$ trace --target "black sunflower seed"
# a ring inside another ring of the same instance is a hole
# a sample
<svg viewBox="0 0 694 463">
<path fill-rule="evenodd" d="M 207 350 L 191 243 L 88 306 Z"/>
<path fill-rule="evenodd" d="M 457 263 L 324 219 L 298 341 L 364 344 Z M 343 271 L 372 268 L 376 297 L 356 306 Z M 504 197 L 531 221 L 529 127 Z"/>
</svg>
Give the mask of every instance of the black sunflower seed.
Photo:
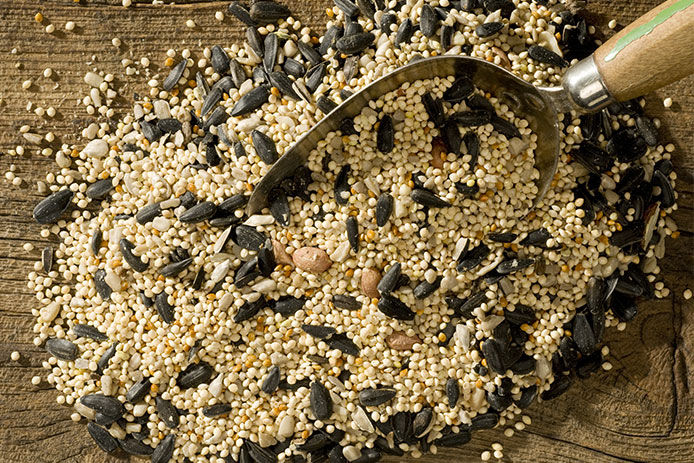
<svg viewBox="0 0 694 463">
<path fill-rule="evenodd" d="M 631 321 L 637 314 L 638 310 L 634 298 L 633 298 L 619 294 L 612 298 L 610 307 L 613 313 L 620 321 L 627 322 Z"/>
<path fill-rule="evenodd" d="M 187 258 L 178 262 L 174 262 L 170 263 L 159 270 L 160 275 L 165 277 L 169 277 L 177 275 L 187 268 L 192 262 L 193 258 Z"/>
<path fill-rule="evenodd" d="M 232 238 L 236 244 L 242 248 L 254 251 L 258 251 L 263 246 L 267 239 L 267 237 L 262 233 L 257 231 L 254 227 L 246 225 L 240 225 L 236 227 Z"/>
<path fill-rule="evenodd" d="M 170 461 L 173 455 L 175 447 L 175 434 L 168 434 L 157 446 L 154 450 L 151 456 L 151 463 L 166 463 Z"/>
<path fill-rule="evenodd" d="M 538 389 L 536 385 L 521 389 L 521 395 L 519 399 L 514 399 L 514 403 L 520 408 L 523 409 L 527 408 L 534 402 L 537 397 L 538 393 Z"/>
<path fill-rule="evenodd" d="M 78 355 L 78 346 L 68 340 L 57 338 L 48 338 L 45 343 L 44 347 L 47 352 L 58 359 L 70 361 L 76 359 Z"/>
<path fill-rule="evenodd" d="M 52 246 L 46 246 L 42 251 L 42 258 L 41 258 L 43 270 L 47 273 L 51 271 L 53 265 L 53 261 L 54 253 Z"/>
<path fill-rule="evenodd" d="M 470 270 L 479 265 L 486 259 L 490 252 L 490 248 L 482 242 L 480 244 L 464 252 L 459 256 L 457 270 L 460 271 Z"/>
<path fill-rule="evenodd" d="M 306 303 L 306 299 L 289 296 L 284 296 L 284 297 L 275 302 L 272 306 L 272 310 L 287 317 L 293 315 L 298 311 L 302 309 Z"/>
<path fill-rule="evenodd" d="M 451 408 L 455 407 L 458 401 L 460 395 L 460 391 L 459 384 L 458 380 L 454 378 L 449 378 L 446 383 L 446 395 L 448 403 Z"/>
<path fill-rule="evenodd" d="M 324 433 L 320 432 L 314 432 L 306 439 L 304 443 L 296 445 L 296 448 L 301 451 L 312 452 L 323 448 L 329 445 L 332 441 L 328 435 Z"/>
<path fill-rule="evenodd" d="M 571 376 L 558 376 L 560 377 L 555 377 L 554 382 L 550 386 L 550 390 L 544 391 L 541 395 L 542 400 L 551 400 L 558 397 L 568 390 L 571 384 Z"/>
<path fill-rule="evenodd" d="M 211 50 L 211 56 L 210 61 L 213 68 L 216 73 L 221 74 L 225 74 L 229 69 L 229 63 L 230 59 L 225 50 L 219 45 L 214 45 Z"/>
<path fill-rule="evenodd" d="M 267 102 L 270 94 L 266 86 L 262 85 L 253 89 L 241 97 L 231 110 L 231 116 L 239 116 L 247 114 L 261 107 L 265 103 Z"/>
<path fill-rule="evenodd" d="M 176 408 L 172 405 L 170 401 L 157 396 L 155 399 L 155 403 L 158 417 L 163 421 L 165 425 L 172 429 L 176 428 L 179 424 L 180 419 L 179 414 Z"/>
<path fill-rule="evenodd" d="M 367 17 L 372 21 L 374 21 L 374 16 L 376 11 L 376 7 L 371 0 L 356 0 L 356 3 L 363 16 Z"/>
<path fill-rule="evenodd" d="M 321 54 L 310 44 L 302 41 L 299 41 L 297 45 L 300 53 L 303 58 L 308 62 L 310 66 L 314 66 L 320 63 L 322 60 Z"/>
<path fill-rule="evenodd" d="M 327 326 L 320 325 L 316 325 L 302 324 L 302 330 L 311 336 L 320 339 L 324 340 L 336 333 L 335 328 Z"/>
<path fill-rule="evenodd" d="M 499 374 L 503 375 L 506 370 L 502 357 L 503 353 L 502 352 L 503 349 L 500 343 L 496 339 L 490 338 L 483 342 L 481 346 L 482 352 L 487 361 L 487 365 L 494 371 Z"/>
<path fill-rule="evenodd" d="M 139 122 L 141 131 L 145 137 L 150 143 L 158 140 L 164 135 L 162 131 L 154 124 L 143 120 Z"/>
<path fill-rule="evenodd" d="M 414 437 L 420 437 L 427 431 L 433 417 L 433 409 L 428 406 L 422 409 L 421 411 L 416 414 L 413 421 L 412 429 Z"/>
<path fill-rule="evenodd" d="M 359 12 L 359 8 L 355 3 L 350 0 L 333 0 L 336 6 L 344 13 L 346 18 L 354 18 Z"/>
<path fill-rule="evenodd" d="M 492 429 L 498 424 L 500 417 L 498 413 L 491 411 L 486 413 L 475 416 L 471 421 L 471 430 Z"/>
<path fill-rule="evenodd" d="M 157 120 L 157 128 L 163 132 L 163 133 L 167 133 L 172 134 L 182 129 L 182 123 L 178 120 L 174 118 L 168 118 L 164 119 Z"/>
<path fill-rule="evenodd" d="M 452 153 L 459 157 L 460 153 L 460 149 L 462 141 L 458 124 L 453 118 L 449 118 L 444 124 L 440 134 L 446 147 L 447 152 Z"/>
<path fill-rule="evenodd" d="M 452 26 L 446 25 L 444 24 L 441 28 L 439 38 L 439 40 L 443 49 L 449 49 L 452 44 L 452 37 L 455 30 Z"/>
<path fill-rule="evenodd" d="M 324 96 L 320 96 L 316 101 L 316 105 L 323 113 L 327 114 L 334 110 L 338 106 L 335 102 L 328 98 Z"/>
<path fill-rule="evenodd" d="M 177 385 L 182 389 L 194 388 L 202 384 L 208 383 L 214 373 L 214 369 L 208 364 L 201 361 L 201 362 L 190 365 L 178 375 L 177 381 Z"/>
<path fill-rule="evenodd" d="M 143 225 L 151 221 L 160 215 L 162 211 L 159 201 L 155 203 L 149 204 L 140 209 L 135 216 L 137 222 Z"/>
<path fill-rule="evenodd" d="M 455 113 L 452 117 L 456 122 L 459 126 L 466 127 L 475 127 L 487 124 L 487 123 L 491 122 L 492 116 L 490 113 L 484 110 L 470 110 L 466 111 L 460 112 Z"/>
<path fill-rule="evenodd" d="M 300 98 L 293 88 L 293 82 L 285 73 L 278 71 L 270 73 L 270 79 L 272 83 L 282 94 L 295 100 L 299 100 Z"/>
<path fill-rule="evenodd" d="M 675 203 L 675 195 L 674 190 L 671 183 L 669 179 L 662 171 L 656 170 L 653 174 L 652 185 L 660 187 L 661 193 L 657 196 L 661 201 L 661 207 L 665 209 L 672 207 Z"/>
<path fill-rule="evenodd" d="M 168 324 L 173 323 L 174 319 L 175 312 L 173 307 L 169 304 L 168 299 L 168 294 L 163 291 L 156 295 L 155 300 L 155 306 L 158 314 L 163 321 Z"/>
<path fill-rule="evenodd" d="M 104 300 L 108 300 L 114 290 L 105 282 L 106 272 L 104 269 L 98 269 L 95 273 L 93 278 L 96 290 L 100 297 Z"/>
<path fill-rule="evenodd" d="M 332 408 L 333 406 L 329 391 L 318 381 L 313 381 L 310 386 L 310 402 L 311 408 L 316 419 L 323 420 L 328 419 L 332 413 Z"/>
<path fill-rule="evenodd" d="M 362 406 L 377 406 L 385 403 L 393 399 L 396 394 L 396 390 L 392 388 L 369 388 L 362 390 L 359 394 L 359 400 Z"/>
<path fill-rule="evenodd" d="M 274 140 L 262 132 L 255 129 L 251 132 L 251 135 L 256 152 L 263 162 L 270 164 L 274 163 L 277 159 L 278 155 Z"/>
<path fill-rule="evenodd" d="M 118 439 L 118 443 L 122 450 L 131 455 L 138 456 L 149 456 L 153 454 L 154 449 L 150 446 L 143 443 L 131 436 L 128 436 L 124 439 Z"/>
<path fill-rule="evenodd" d="M 521 135 L 518 129 L 513 123 L 502 118 L 494 114 L 491 119 L 491 123 L 493 126 L 494 130 L 507 137 L 507 139 L 516 138 L 521 138 Z"/>
<path fill-rule="evenodd" d="M 332 296 L 332 301 L 335 307 L 341 309 L 352 311 L 359 310 L 362 305 L 356 298 L 348 295 L 342 294 L 337 294 Z"/>
<path fill-rule="evenodd" d="M 396 47 L 400 48 L 401 44 L 404 43 L 409 42 L 412 37 L 414 33 L 414 27 L 411 20 L 408 18 L 400 24 L 396 33 L 395 42 Z"/>
<path fill-rule="evenodd" d="M 556 53 L 544 47 L 537 45 L 531 45 L 528 49 L 528 56 L 534 60 L 547 64 L 558 67 L 562 68 L 568 66 L 569 62 Z"/>
<path fill-rule="evenodd" d="M 269 33 L 265 36 L 264 43 L 264 47 L 263 64 L 265 71 L 269 74 L 273 72 L 275 65 L 277 61 L 277 57 L 279 49 L 279 40 L 277 35 L 273 33 Z"/>
<path fill-rule="evenodd" d="M 348 355 L 357 356 L 359 355 L 360 351 L 357 345 L 343 333 L 334 334 L 325 341 L 331 349 L 336 349 Z"/>
<path fill-rule="evenodd" d="M 235 323 L 240 323 L 248 320 L 252 318 L 259 313 L 262 308 L 265 307 L 266 303 L 263 297 L 261 297 L 253 302 L 246 302 L 241 306 L 236 314 L 233 319 Z"/>
<path fill-rule="evenodd" d="M 465 76 L 456 79 L 448 89 L 443 93 L 443 100 L 451 103 L 456 103 L 468 98 L 474 93 L 474 86 L 471 79 Z"/>
<path fill-rule="evenodd" d="M 82 397 L 80 399 L 81 404 L 92 409 L 97 412 L 109 417 L 118 419 L 124 415 L 126 410 L 122 403 L 117 398 L 106 396 L 102 394 L 90 394 Z"/>
<path fill-rule="evenodd" d="M 397 24 L 397 17 L 394 13 L 390 12 L 385 12 L 381 17 L 379 26 L 382 31 L 388 36 L 392 31 L 391 26 Z"/>
<path fill-rule="evenodd" d="M 511 243 L 517 238 L 517 234 L 510 232 L 495 232 L 493 233 L 488 233 L 487 238 L 491 241 L 501 243 Z"/>
<path fill-rule="evenodd" d="M 597 342 L 597 339 L 586 314 L 582 313 L 577 313 L 573 322 L 573 338 L 580 352 L 584 355 L 588 355 L 595 351 Z"/>
<path fill-rule="evenodd" d="M 425 93 L 422 97 L 422 102 L 429 117 L 429 120 L 433 122 L 435 126 L 440 127 L 444 122 L 444 113 L 443 106 L 441 101 L 432 97 L 431 93 Z"/>
<path fill-rule="evenodd" d="M 357 21 L 351 20 L 347 20 L 345 23 L 343 38 L 356 34 L 364 32 L 363 27 Z"/>
<path fill-rule="evenodd" d="M 504 315 L 506 319 L 510 323 L 519 326 L 523 324 L 532 324 L 536 319 L 535 312 L 531 307 L 517 303 L 513 311 L 507 310 L 504 311 Z"/>
<path fill-rule="evenodd" d="M 534 259 L 518 259 L 514 258 L 514 259 L 505 260 L 498 265 L 495 270 L 499 274 L 504 275 L 512 273 L 529 267 L 533 265 L 535 261 Z"/>
<path fill-rule="evenodd" d="M 292 58 L 285 58 L 283 65 L 283 69 L 287 74 L 297 78 L 303 77 L 306 73 L 306 69 L 303 64 L 296 60 Z"/>
<path fill-rule="evenodd" d="M 417 299 L 423 299 L 429 296 L 435 292 L 440 286 L 443 277 L 437 276 L 435 280 L 431 283 L 425 280 L 421 282 L 415 287 L 413 291 L 414 295 Z"/>
<path fill-rule="evenodd" d="M 513 402 L 511 395 L 503 396 L 496 391 L 492 392 L 487 392 L 487 400 L 489 404 L 492 409 L 498 412 L 501 412 L 508 408 Z"/>
<path fill-rule="evenodd" d="M 374 441 L 374 445 L 384 453 L 389 455 L 402 456 L 404 455 L 404 451 L 398 446 L 391 447 L 387 439 L 382 436 L 378 436 Z"/>
<path fill-rule="evenodd" d="M 382 153 L 386 154 L 392 151 L 394 147 L 394 130 L 392 118 L 388 115 L 385 115 L 381 118 L 377 132 L 377 149 Z"/>
<path fill-rule="evenodd" d="M 305 80 L 306 86 L 308 90 L 313 94 L 322 82 L 326 74 L 327 66 L 328 66 L 327 62 L 323 62 L 316 65 L 309 69 L 306 75 Z"/>
<path fill-rule="evenodd" d="M 344 31 L 342 27 L 334 25 L 328 28 L 321 41 L 319 48 L 319 52 L 322 56 L 326 55 L 329 49 L 336 49 L 336 43 L 342 36 Z"/>
<path fill-rule="evenodd" d="M 427 4 L 424 4 L 421 9 L 420 18 L 420 29 L 422 33 L 425 37 L 431 37 L 435 34 L 439 24 L 439 17 L 431 6 Z"/>
<path fill-rule="evenodd" d="M 457 447 L 468 443 L 471 439 L 471 434 L 469 430 L 464 428 L 456 433 L 452 432 L 441 437 L 435 440 L 434 442 L 437 446 L 444 447 Z"/>
<path fill-rule="evenodd" d="M 405 442 L 411 439 L 412 435 L 412 413 L 400 411 L 391 417 L 394 439 L 397 443 Z"/>
<path fill-rule="evenodd" d="M 280 188 L 274 188 L 268 195 L 269 207 L 271 214 L 280 225 L 284 226 L 288 226 L 290 222 L 290 208 L 286 193 Z"/>
<path fill-rule="evenodd" d="M 97 328 L 87 324 L 77 324 L 72 327 L 72 331 L 77 337 L 81 337 L 88 338 L 98 341 L 103 341 L 108 340 L 108 336 L 97 329 Z"/>
<path fill-rule="evenodd" d="M 108 368 L 108 364 L 111 359 L 115 355 L 117 347 L 117 342 L 115 342 L 102 354 L 97 363 L 97 372 L 101 373 Z"/>
<path fill-rule="evenodd" d="M 187 65 L 187 59 L 183 59 L 173 67 L 167 76 L 162 83 L 162 87 L 165 91 L 169 91 L 177 85 L 183 74 Z"/>
<path fill-rule="evenodd" d="M 578 359 L 579 354 L 577 346 L 572 338 L 567 336 L 560 341 L 559 350 L 560 353 L 565 366 L 568 370 L 572 369 L 576 366 Z"/>
<path fill-rule="evenodd" d="M 180 215 L 179 220 L 184 223 L 197 223 L 202 222 L 212 217 L 217 210 L 217 206 L 212 201 L 204 201 L 189 208 Z"/>
<path fill-rule="evenodd" d="M 209 113 L 217 104 L 222 99 L 223 93 L 222 89 L 218 87 L 215 87 L 207 93 L 203 101 L 203 104 L 201 110 L 201 117 L 203 117 Z"/>
<path fill-rule="evenodd" d="M 377 306 L 380 311 L 387 316 L 399 320 L 413 320 L 415 316 L 415 313 L 411 311 L 407 305 L 398 299 L 388 294 L 382 294 Z"/>
<path fill-rule="evenodd" d="M 274 23 L 282 19 L 286 20 L 291 14 L 289 8 L 284 5 L 268 0 L 256 0 L 251 6 L 249 10 L 250 17 L 256 22 L 263 25 Z"/>
<path fill-rule="evenodd" d="M 278 366 L 274 365 L 269 370 L 261 386 L 261 390 L 267 394 L 271 394 L 276 391 L 279 385 L 280 377 L 280 370 Z"/>
<path fill-rule="evenodd" d="M 252 19 L 248 11 L 241 3 L 237 1 L 233 1 L 228 5 L 227 11 L 238 19 L 243 23 L 249 26 L 255 26 L 256 22 Z"/>
<path fill-rule="evenodd" d="M 151 387 L 151 383 L 149 377 L 143 377 L 141 380 L 133 384 L 126 394 L 126 400 L 131 403 L 136 403 L 144 399 L 146 395 L 150 392 Z"/>
<path fill-rule="evenodd" d="M 392 264 L 386 273 L 382 277 L 377 286 L 377 290 L 379 291 L 382 296 L 389 294 L 396 289 L 399 280 L 401 275 L 401 264 L 397 262 Z"/>
<path fill-rule="evenodd" d="M 206 162 L 209 166 L 214 167 L 219 165 L 222 161 L 221 157 L 218 150 L 215 142 L 211 142 L 206 145 L 205 154 Z M 222 107 L 218 108 L 218 110 L 224 111 Z M 217 112 L 217 110 L 214 111 Z"/>
<path fill-rule="evenodd" d="M 227 214 L 233 214 L 237 210 L 243 208 L 248 202 L 249 196 L 239 193 L 228 198 L 218 205 L 218 210 Z"/>
<path fill-rule="evenodd" d="M 210 90 L 209 84 L 203 74 L 199 70 L 196 74 L 196 86 L 201 89 L 202 94 L 203 98 L 206 97 Z M 192 118 L 191 125 L 195 125 L 196 118 Z M 191 116 L 195 115 L 194 112 Z"/>
<path fill-rule="evenodd" d="M 611 156 L 616 156 L 620 162 L 632 162 L 642 157 L 647 152 L 648 146 L 645 141 L 635 129 L 625 129 L 627 128 L 616 131 L 607 143 L 606 150 Z"/>
<path fill-rule="evenodd" d="M 350 191 L 349 179 L 348 178 L 350 170 L 350 165 L 344 165 L 338 173 L 335 179 L 334 186 L 334 194 L 336 202 L 341 205 L 345 205 L 348 201 L 347 197 Z"/>
<path fill-rule="evenodd" d="M 347 238 L 351 248 L 356 254 L 359 250 L 359 234 L 358 223 L 356 217 L 350 216 L 346 221 L 346 230 Z"/>
<path fill-rule="evenodd" d="M 33 217 L 39 224 L 48 224 L 57 222 L 61 215 L 68 207 L 74 195 L 74 194 L 70 189 L 65 188 L 45 198 L 37 204 L 33 211 Z"/>
<path fill-rule="evenodd" d="M 503 29 L 504 25 L 502 22 L 489 22 L 480 25 L 475 29 L 475 33 L 478 37 L 483 38 L 491 37 Z"/>
<path fill-rule="evenodd" d="M 269 277 L 274 270 L 276 262 L 271 243 L 268 247 L 267 242 L 266 245 L 259 250 L 257 255 L 258 265 L 259 270 L 263 276 Z"/>
<path fill-rule="evenodd" d="M 448 207 L 452 205 L 433 193 L 429 190 L 416 188 L 412 191 L 411 196 L 412 200 L 417 203 L 427 207 L 434 208 L 439 208 Z"/>
<path fill-rule="evenodd" d="M 108 453 L 112 452 L 118 448 L 118 443 L 116 439 L 110 435 L 110 433 L 104 428 L 90 421 L 87 425 L 87 429 L 90 435 L 99 447 L 104 451 Z"/>
<path fill-rule="evenodd" d="M 378 226 L 381 227 L 385 226 L 389 219 L 391 215 L 393 210 L 394 200 L 392 196 L 388 193 L 384 193 L 379 196 L 377 201 L 376 208 L 376 221 Z"/>
<path fill-rule="evenodd" d="M 223 123 L 228 119 L 228 115 L 224 107 L 217 107 L 212 113 L 205 121 L 202 128 L 206 131 L 211 127 L 218 126 Z M 216 149 L 216 141 L 211 141 L 207 143 L 208 147 L 211 143 Z"/>
<path fill-rule="evenodd" d="M 229 64 L 229 70 L 230 76 L 236 88 L 240 88 L 243 83 L 246 79 L 246 74 L 244 69 L 242 65 L 235 59 L 230 59 Z"/>
<path fill-rule="evenodd" d="M 125 238 L 121 238 L 119 244 L 119 248 L 125 260 L 131 268 L 137 272 L 144 272 L 148 268 L 149 264 L 142 262 L 141 258 L 135 255 L 133 252 L 135 245 Z"/>
<path fill-rule="evenodd" d="M 113 181 L 110 177 L 105 179 L 99 180 L 89 185 L 85 193 L 88 198 L 98 200 L 103 200 L 114 188 Z"/>
<path fill-rule="evenodd" d="M 218 403 L 208 407 L 202 409 L 202 414 L 207 417 L 212 418 L 227 414 L 233 409 L 229 404 Z"/>
<path fill-rule="evenodd" d="M 532 231 L 522 240 L 521 240 L 520 244 L 525 246 L 532 245 L 536 246 L 545 247 L 547 241 L 552 237 L 548 230 L 544 228 L 541 228 L 536 230 Z"/>
<path fill-rule="evenodd" d="M 255 27 L 248 27 L 246 30 L 246 40 L 254 53 L 260 58 L 262 58 L 264 54 L 263 38 Z"/>
<path fill-rule="evenodd" d="M 249 284 L 259 276 L 260 276 L 260 272 L 257 269 L 257 263 L 258 261 L 256 257 L 255 257 L 242 264 L 237 270 L 234 276 L 234 283 L 237 288 L 242 288 Z"/>
</svg>

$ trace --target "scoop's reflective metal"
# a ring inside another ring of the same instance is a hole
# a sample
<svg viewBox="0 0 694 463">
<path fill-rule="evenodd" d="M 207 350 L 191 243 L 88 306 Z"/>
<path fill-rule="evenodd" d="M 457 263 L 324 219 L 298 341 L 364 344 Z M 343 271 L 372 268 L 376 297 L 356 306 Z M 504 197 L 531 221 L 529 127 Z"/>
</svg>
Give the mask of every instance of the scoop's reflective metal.
<svg viewBox="0 0 694 463">
<path fill-rule="evenodd" d="M 535 165 L 540 173 L 537 183 L 538 194 L 534 201 L 535 206 L 547 192 L 557 167 L 560 137 L 557 115 L 572 109 L 582 112 L 592 112 L 613 102 L 600 76 L 591 56 L 571 68 L 567 73 L 562 87 L 552 88 L 536 87 L 522 80 L 503 68 L 480 59 L 460 56 L 440 56 L 420 60 L 402 67 L 368 85 L 353 95 L 323 118 L 315 127 L 301 137 L 270 169 L 256 187 L 251 196 L 247 208 L 249 215 L 265 207 L 269 191 L 306 161 L 309 154 L 328 133 L 337 129 L 343 119 L 355 117 L 370 101 L 398 88 L 406 82 L 452 76 L 469 76 L 477 88 L 484 90 L 499 98 L 517 115 L 526 119 L 531 129 L 538 136 L 538 145 L 535 151 Z"/>
</svg>

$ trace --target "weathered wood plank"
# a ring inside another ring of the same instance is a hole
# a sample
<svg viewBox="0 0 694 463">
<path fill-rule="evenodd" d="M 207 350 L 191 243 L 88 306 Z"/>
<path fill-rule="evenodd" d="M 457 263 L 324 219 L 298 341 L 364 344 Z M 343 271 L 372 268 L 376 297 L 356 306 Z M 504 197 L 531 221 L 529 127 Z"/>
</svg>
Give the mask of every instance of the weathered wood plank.
<svg viewBox="0 0 694 463">
<path fill-rule="evenodd" d="M 693 284 L 694 250 L 694 79 L 690 78 L 648 97 L 648 113 L 663 120 L 662 139 L 675 142 L 680 210 L 676 216 L 683 236 L 670 242 L 662 267 L 664 281 L 674 291 L 669 298 L 642 307 L 640 316 L 622 332 L 611 331 L 607 338 L 614 369 L 575 386 L 571 391 L 548 406 L 536 405 L 529 412 L 534 422 L 523 432 L 504 439 L 506 461 L 611 463 L 622 462 L 691 462 L 694 445 L 694 393 L 690 384 L 694 369 L 694 301 L 684 302 L 681 291 Z M 120 59 L 146 56 L 155 64 L 163 62 L 167 47 L 190 48 L 195 56 L 201 56 L 201 46 L 222 42 L 230 43 L 241 38 L 243 29 L 229 17 L 222 24 L 213 19 L 214 11 L 225 9 L 228 2 L 188 1 L 184 4 L 154 7 L 141 1 L 132 9 L 119 8 L 120 0 L 102 0 L 77 3 L 70 0 L 35 2 L 27 0 L 0 0 L 0 95 L 5 103 L 0 106 L 0 153 L 23 142 L 17 127 L 29 123 L 40 133 L 52 130 L 66 142 L 78 142 L 81 129 L 92 121 L 76 101 L 87 89 L 81 77 L 94 66 L 118 76 L 123 72 Z M 38 237 L 38 228 L 29 217 L 37 198 L 35 183 L 54 168 L 53 161 L 33 154 L 19 157 L 0 156 L 0 172 L 4 173 L 12 163 L 25 182 L 20 188 L 10 187 L 4 178 L 0 179 L 0 294 L 0 442 L 0 460 L 18 462 L 110 462 L 119 461 L 96 450 L 84 428 L 69 421 L 70 409 L 55 404 L 56 393 L 45 384 L 35 387 L 28 382 L 33 375 L 46 373 L 40 367 L 46 355 L 32 344 L 33 308 L 36 300 L 26 286 L 25 277 L 46 242 Z M 657 4 L 657 0 L 617 1 L 589 4 L 589 13 L 601 26 L 614 16 L 623 25 Z M 464 449 L 440 451 L 438 455 L 422 458 L 421 462 L 473 461 L 493 442 L 502 440 L 502 429 L 479 434 Z M 330 1 L 287 0 L 305 23 L 315 28 L 324 22 L 323 11 Z M 155 65 L 152 71 L 127 84 L 117 105 L 127 110 L 133 92 L 144 88 L 143 82 L 158 71 Z M 60 114 L 53 120 L 41 120 L 25 109 L 28 100 L 46 107 L 53 105 Z M 56 27 L 59 32 L 49 36 L 32 18 L 40 10 Z M 21 91 L 21 83 L 30 76 L 37 82 L 31 92 Z M 660 102 L 667 95 L 674 97 L 675 105 L 667 111 Z M 71 19 L 79 26 L 74 33 L 64 32 L 63 25 Z M 49 80 L 39 77 L 46 67 L 52 67 L 55 77 Z M 8 359 L 14 349 L 23 353 L 19 364 Z M 183 25 L 191 17 L 199 26 L 191 31 Z M 121 37 L 124 46 L 114 49 L 110 38 Z M 20 247 L 28 240 L 37 248 L 29 253 Z M 8 53 L 16 46 L 20 54 Z"/>
</svg>

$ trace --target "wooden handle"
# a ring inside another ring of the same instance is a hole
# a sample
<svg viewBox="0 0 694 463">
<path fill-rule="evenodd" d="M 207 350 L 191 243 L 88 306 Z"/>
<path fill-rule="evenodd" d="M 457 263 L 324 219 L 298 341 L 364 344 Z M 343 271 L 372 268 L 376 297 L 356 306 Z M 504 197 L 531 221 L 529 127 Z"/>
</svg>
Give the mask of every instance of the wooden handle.
<svg viewBox="0 0 694 463">
<path fill-rule="evenodd" d="M 594 53 L 595 61 L 599 71 L 610 93 L 619 101 L 625 101 L 645 94 L 694 73 L 694 0 L 668 0 L 652 10 L 613 36 Z"/>
</svg>

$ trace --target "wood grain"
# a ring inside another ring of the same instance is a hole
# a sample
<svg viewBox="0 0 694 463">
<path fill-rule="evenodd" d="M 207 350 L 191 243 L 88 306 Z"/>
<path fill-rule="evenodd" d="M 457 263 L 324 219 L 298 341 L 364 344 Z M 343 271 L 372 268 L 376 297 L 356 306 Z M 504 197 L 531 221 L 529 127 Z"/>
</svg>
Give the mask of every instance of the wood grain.
<svg viewBox="0 0 694 463">
<path fill-rule="evenodd" d="M 643 95 L 677 80 L 694 72 L 694 49 L 691 45 L 694 40 L 694 4 L 690 3 L 688 7 L 673 14 L 650 30 L 648 29 L 650 21 L 657 21 L 659 14 L 664 14 L 671 9 L 680 6 L 683 0 L 670 0 L 661 4 L 615 34 L 595 52 L 595 61 L 611 94 L 621 102 Z"/>
<path fill-rule="evenodd" d="M 663 279 L 673 292 L 669 298 L 641 306 L 639 316 L 622 332 L 609 331 L 607 339 L 614 369 L 582 382 L 554 402 L 529 409 L 534 424 L 511 438 L 504 438 L 500 429 L 478 433 L 467 446 L 420 459 L 425 463 L 476 461 L 492 442 L 504 440 L 505 462 L 572 463 L 658 462 L 683 463 L 694 462 L 694 301 L 683 301 L 682 291 L 691 284 L 694 265 L 694 156 L 692 126 L 694 119 L 694 81 L 691 77 L 648 97 L 647 113 L 662 120 L 661 137 L 676 144 L 675 160 L 680 209 L 676 214 L 682 237 L 668 242 L 668 251 L 663 263 Z M 153 63 L 163 63 L 166 49 L 189 47 L 198 58 L 202 46 L 239 41 L 243 30 L 228 18 L 222 24 L 213 19 L 214 12 L 225 8 L 228 2 L 189 2 L 185 5 L 118 7 L 119 0 L 81 2 L 60 1 L 0 0 L 0 97 L 0 153 L 23 143 L 17 127 L 28 123 L 39 133 L 54 131 L 62 142 L 77 142 L 80 130 L 92 121 L 76 101 L 88 91 L 81 77 L 93 67 L 122 76 L 121 59 L 148 56 Z M 44 243 L 29 215 L 38 198 L 35 183 L 55 168 L 53 160 L 31 153 L 18 158 L 0 154 L 0 171 L 4 174 L 12 163 L 25 182 L 19 189 L 0 177 L 0 365 L 0 461 L 17 463 L 114 462 L 119 460 L 96 449 L 83 426 L 70 422 L 71 409 L 55 404 L 56 393 L 45 383 L 36 388 L 29 383 L 32 376 L 46 374 L 40 363 L 48 356 L 32 344 L 33 308 L 35 301 L 24 280 Z M 619 0 L 589 4 L 588 13 L 593 23 L 603 25 L 614 17 L 624 26 L 657 5 L 655 0 Z M 306 24 L 320 29 L 327 0 L 286 0 Z M 125 85 L 117 104 L 122 109 L 129 108 L 133 91 L 142 90 L 148 75 L 144 73 Z M 54 120 L 40 119 L 26 110 L 26 102 L 59 108 Z M 21 90 L 21 83 L 31 76 L 36 83 L 29 92 Z M 672 96 L 676 104 L 668 111 L 660 103 L 665 96 Z M 71 19 L 79 26 L 74 33 L 64 32 L 63 25 Z M 39 77 L 46 66 L 54 69 L 54 79 Z M 49 36 L 42 29 L 50 21 L 59 32 Z M 19 362 L 10 361 L 10 352 L 17 350 L 23 354 Z M 33 18 L 38 10 L 46 17 L 43 25 L 37 24 Z M 36 251 L 26 252 L 21 248 L 24 242 L 35 243 Z M 124 42 L 118 50 L 111 45 L 111 38 L 117 36 Z M 199 26 L 192 31 L 183 25 L 191 17 Z M 20 53 L 9 54 L 15 46 Z"/>
</svg>

